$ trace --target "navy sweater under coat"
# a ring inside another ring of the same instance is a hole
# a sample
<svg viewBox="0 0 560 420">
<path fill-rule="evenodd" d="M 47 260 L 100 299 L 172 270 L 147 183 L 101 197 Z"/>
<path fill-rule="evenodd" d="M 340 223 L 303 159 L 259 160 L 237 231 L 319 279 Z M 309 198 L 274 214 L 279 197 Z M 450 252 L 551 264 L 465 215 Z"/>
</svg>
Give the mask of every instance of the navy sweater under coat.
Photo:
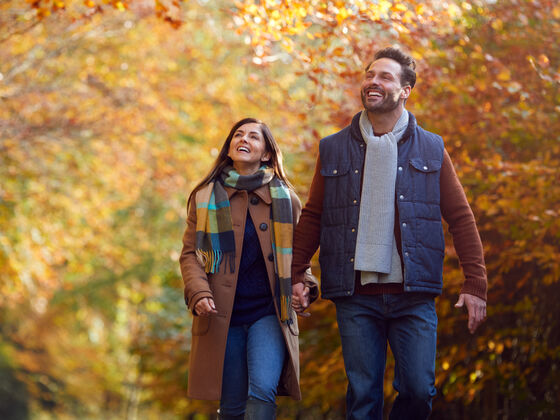
<svg viewBox="0 0 560 420">
<path fill-rule="evenodd" d="M 264 316 L 275 314 L 275 310 L 264 259 L 255 227 L 249 212 L 247 212 L 244 235 L 242 253 L 240 263 L 236 290 L 230 325 L 235 326 L 253 323 Z"/>
</svg>

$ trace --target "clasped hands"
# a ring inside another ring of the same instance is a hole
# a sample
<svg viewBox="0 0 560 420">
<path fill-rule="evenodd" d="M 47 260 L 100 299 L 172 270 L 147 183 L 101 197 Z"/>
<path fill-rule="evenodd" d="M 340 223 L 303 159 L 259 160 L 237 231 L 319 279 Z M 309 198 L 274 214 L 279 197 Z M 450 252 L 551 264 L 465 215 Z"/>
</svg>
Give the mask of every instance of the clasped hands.
<svg viewBox="0 0 560 420">
<path fill-rule="evenodd" d="M 297 314 L 303 317 L 307 317 L 311 314 L 303 312 L 309 307 L 309 293 L 310 289 L 302 283 L 298 283 L 292 286 L 292 308 Z M 218 313 L 213 299 L 208 297 L 200 299 L 195 305 L 194 310 L 195 314 L 199 316 L 206 317 Z"/>
<path fill-rule="evenodd" d="M 305 317 L 309 317 L 311 314 L 304 312 L 309 306 L 309 296 L 310 288 L 303 283 L 297 283 L 292 285 L 292 307 L 295 312 L 300 316 Z"/>
</svg>

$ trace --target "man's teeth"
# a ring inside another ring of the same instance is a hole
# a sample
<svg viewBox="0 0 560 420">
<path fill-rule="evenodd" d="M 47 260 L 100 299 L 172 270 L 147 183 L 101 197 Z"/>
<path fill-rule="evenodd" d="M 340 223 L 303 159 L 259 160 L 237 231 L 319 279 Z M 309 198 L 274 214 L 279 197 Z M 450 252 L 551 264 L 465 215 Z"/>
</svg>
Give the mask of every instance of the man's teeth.
<svg viewBox="0 0 560 420">
<path fill-rule="evenodd" d="M 370 91 L 368 94 L 368 96 L 377 96 L 381 97 L 382 95 L 378 92 L 374 92 Z"/>
</svg>

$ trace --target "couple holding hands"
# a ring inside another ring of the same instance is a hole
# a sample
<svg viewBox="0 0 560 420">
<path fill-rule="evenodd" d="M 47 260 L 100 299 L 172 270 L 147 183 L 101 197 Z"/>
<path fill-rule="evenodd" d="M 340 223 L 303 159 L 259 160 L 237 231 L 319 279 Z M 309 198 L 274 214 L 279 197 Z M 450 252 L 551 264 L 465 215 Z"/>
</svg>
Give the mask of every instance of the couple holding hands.
<svg viewBox="0 0 560 420">
<path fill-rule="evenodd" d="M 317 165 L 304 210 L 284 172 L 281 151 L 265 123 L 249 117 L 238 122 L 232 128 L 209 174 L 192 191 L 188 200 L 188 216 L 180 262 L 185 288 L 185 301 L 193 316 L 188 392 L 190 398 L 220 401 L 219 419 L 276 419 L 276 395 L 287 395 L 300 400 L 298 327 L 297 318 L 319 296 L 318 285 L 310 270 L 310 259 L 320 247 L 321 296 L 335 303 L 348 385 L 346 399 L 347 419 L 381 419 L 383 411 L 383 382 L 388 342 L 395 357 L 395 379 L 393 385 L 398 394 L 391 411 L 391 419 L 426 419 L 431 411 L 431 401 L 435 394 L 435 365 L 437 322 L 434 298 L 441 293 L 444 249 L 442 217 L 448 224 L 465 277 L 456 307 L 467 306 L 469 330 L 473 333 L 486 317 L 487 281 L 482 246 L 473 215 L 441 137 L 422 129 L 404 106 L 416 80 L 414 59 L 393 47 L 378 51 L 366 70 L 360 89 L 364 107 L 343 130 L 321 140 Z"/>
</svg>

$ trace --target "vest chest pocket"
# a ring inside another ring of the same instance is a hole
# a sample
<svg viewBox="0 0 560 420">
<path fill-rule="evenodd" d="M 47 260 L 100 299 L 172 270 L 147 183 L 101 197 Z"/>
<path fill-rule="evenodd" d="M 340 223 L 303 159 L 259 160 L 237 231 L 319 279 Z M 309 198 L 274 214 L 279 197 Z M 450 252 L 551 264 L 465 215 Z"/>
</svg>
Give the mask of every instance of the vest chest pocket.
<svg viewBox="0 0 560 420">
<path fill-rule="evenodd" d="M 322 163 L 321 174 L 324 178 L 324 189 L 323 212 L 346 206 L 347 197 L 351 188 L 350 169 L 351 165 L 350 162 L 335 162 L 333 163 Z"/>
<path fill-rule="evenodd" d="M 439 160 L 430 160 L 419 158 L 414 158 L 409 160 L 410 168 L 410 178 L 414 200 L 421 202 L 439 204 L 440 200 L 440 174 L 442 162 Z"/>
</svg>

